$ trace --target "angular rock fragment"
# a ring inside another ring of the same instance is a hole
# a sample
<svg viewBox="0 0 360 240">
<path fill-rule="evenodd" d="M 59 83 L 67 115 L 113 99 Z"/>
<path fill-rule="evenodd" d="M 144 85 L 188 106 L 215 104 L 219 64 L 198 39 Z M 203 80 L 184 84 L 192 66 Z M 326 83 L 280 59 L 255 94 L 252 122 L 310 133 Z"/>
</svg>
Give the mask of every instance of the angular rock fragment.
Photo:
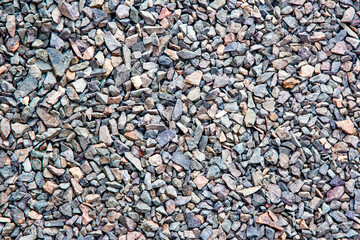
<svg viewBox="0 0 360 240">
<path fill-rule="evenodd" d="M 51 65 L 52 65 L 53 69 L 54 72 L 56 76 L 61 77 L 65 74 L 65 72 L 68 68 L 70 64 L 70 62 L 73 57 L 73 55 L 71 51 L 67 51 L 66 53 L 62 54 L 59 50 L 52 48 L 48 48 L 47 50 Z"/>
<path fill-rule="evenodd" d="M 62 15 L 74 21 L 78 19 L 80 15 L 79 12 L 79 11 L 75 5 L 72 5 L 64 1 L 58 7 Z"/>
</svg>

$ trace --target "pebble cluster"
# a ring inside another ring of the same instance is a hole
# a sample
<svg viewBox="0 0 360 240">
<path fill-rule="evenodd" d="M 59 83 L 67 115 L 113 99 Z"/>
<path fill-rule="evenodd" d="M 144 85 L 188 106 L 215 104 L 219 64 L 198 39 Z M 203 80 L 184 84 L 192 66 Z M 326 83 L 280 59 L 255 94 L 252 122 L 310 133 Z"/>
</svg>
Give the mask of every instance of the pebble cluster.
<svg viewBox="0 0 360 240">
<path fill-rule="evenodd" d="M 360 2 L 354 0 L 48 0 L 0 0 L 0 239 L 32 240 L 37 239 L 119 240 L 242 239 L 360 239 L 360 162 L 359 158 L 360 88 L 359 74 L 360 70 Z"/>
</svg>

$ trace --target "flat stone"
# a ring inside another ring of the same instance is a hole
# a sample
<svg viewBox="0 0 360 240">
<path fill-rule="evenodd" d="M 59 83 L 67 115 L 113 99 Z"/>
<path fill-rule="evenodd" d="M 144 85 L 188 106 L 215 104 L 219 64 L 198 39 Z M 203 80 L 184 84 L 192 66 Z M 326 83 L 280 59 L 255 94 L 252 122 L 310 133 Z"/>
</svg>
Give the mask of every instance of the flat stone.
<svg viewBox="0 0 360 240">
<path fill-rule="evenodd" d="M 66 2 L 62 2 L 58 7 L 62 15 L 74 21 L 78 19 L 80 15 L 78 10 L 75 6 L 70 4 Z"/>
<path fill-rule="evenodd" d="M 48 48 L 47 50 L 51 65 L 56 76 L 61 77 L 65 74 L 65 71 L 69 68 L 70 62 L 73 57 L 73 55 L 71 51 L 67 51 L 66 53 L 62 54 L 59 50 L 52 48 Z"/>
<path fill-rule="evenodd" d="M 290 78 L 283 81 L 283 87 L 287 89 L 291 89 L 295 87 L 296 85 L 300 84 L 300 81 L 294 78 Z"/>
<path fill-rule="evenodd" d="M 9 15 L 7 16 L 6 27 L 7 29 L 10 36 L 10 37 L 14 37 L 16 33 L 16 20 L 15 15 Z"/>
<path fill-rule="evenodd" d="M 265 84 L 259 84 L 261 85 L 256 85 L 254 88 L 254 95 L 258 97 L 264 97 L 269 94 L 267 90 L 267 85 Z"/>
<path fill-rule="evenodd" d="M 260 187 L 262 186 L 257 186 L 255 187 L 245 188 L 239 191 L 239 195 L 240 194 L 245 197 L 249 196 L 255 193 L 262 188 Z"/>
<path fill-rule="evenodd" d="M 190 166 L 191 163 L 189 158 L 187 156 L 180 152 L 175 152 L 172 154 L 172 158 L 171 160 L 175 163 L 181 166 L 186 170 L 189 170 Z"/>
<path fill-rule="evenodd" d="M 37 111 L 37 113 L 40 118 L 44 123 L 46 126 L 54 128 L 59 126 L 61 122 L 58 118 L 53 116 L 48 113 L 47 112 L 44 108 L 38 108 Z"/>
<path fill-rule="evenodd" d="M 215 0 L 211 2 L 210 7 L 216 10 L 220 9 L 221 8 L 226 4 L 226 0 Z"/>
<path fill-rule="evenodd" d="M 285 68 L 288 64 L 288 62 L 286 60 L 282 59 L 277 59 L 272 62 L 272 66 L 277 70 L 281 70 Z"/>
<path fill-rule="evenodd" d="M 153 166 L 160 166 L 162 163 L 162 158 L 160 154 L 156 154 L 150 157 L 149 158 L 149 163 Z"/>
<path fill-rule="evenodd" d="M 115 140 L 114 145 L 118 154 L 120 154 L 120 155 L 126 152 L 129 152 L 130 151 L 129 147 L 124 144 L 120 141 L 119 140 Z"/>
<path fill-rule="evenodd" d="M 345 133 L 350 134 L 355 134 L 356 132 L 356 128 L 355 130 L 354 125 L 350 119 L 345 119 L 347 120 L 337 121 L 336 122 L 336 126 L 345 132 Z"/>
<path fill-rule="evenodd" d="M 113 51 L 121 47 L 121 45 L 110 32 L 106 32 L 104 37 L 105 41 L 105 43 L 107 47 L 110 51 Z"/>
<path fill-rule="evenodd" d="M 12 125 L 11 123 L 11 128 L 14 133 L 15 137 L 16 138 L 20 138 L 25 132 L 30 131 L 32 130 L 30 126 L 26 124 L 17 123 L 13 123 Z"/>
<path fill-rule="evenodd" d="M 14 93 L 15 98 L 19 99 L 24 97 L 33 91 L 37 89 L 38 85 L 38 82 L 34 76 L 30 75 L 18 84 L 18 86 L 15 92 Z"/>
<path fill-rule="evenodd" d="M 225 76 L 221 76 L 223 77 L 216 77 L 214 81 L 213 88 L 222 88 L 226 86 L 227 84 L 228 86 L 229 78 Z"/>
<path fill-rule="evenodd" d="M 256 114 L 255 113 L 252 109 L 248 109 L 246 113 L 245 120 L 244 118 L 245 126 L 248 127 L 253 127 L 255 123 L 256 118 Z"/>
<path fill-rule="evenodd" d="M 291 190 L 294 194 L 295 193 L 299 192 L 301 188 L 304 184 L 304 182 L 300 179 L 297 180 L 292 184 L 289 186 L 290 192 Z"/>
<path fill-rule="evenodd" d="M 192 51 L 190 51 L 186 49 L 184 49 L 180 50 L 177 54 L 180 58 L 187 60 L 195 58 L 199 55 L 198 54 Z"/>
<path fill-rule="evenodd" d="M 201 226 L 200 220 L 197 219 L 193 213 L 189 212 L 187 213 L 186 214 L 186 219 L 188 228 L 196 228 Z"/>
<path fill-rule="evenodd" d="M 294 29 L 295 28 L 298 26 L 298 23 L 295 17 L 290 16 L 286 16 L 288 17 L 283 18 L 283 20 L 289 27 Z"/>
<path fill-rule="evenodd" d="M 315 76 L 310 78 L 310 80 L 309 78 L 310 83 L 320 83 L 324 84 L 328 82 L 330 80 L 330 76 L 326 74 L 319 74 Z"/>
<path fill-rule="evenodd" d="M 313 32 L 313 33 L 310 37 L 310 41 L 313 42 L 317 42 L 325 39 L 325 34 L 322 32 Z"/>
<path fill-rule="evenodd" d="M 73 72 L 76 72 L 86 69 L 89 65 L 90 64 L 87 60 L 86 62 L 82 62 L 78 64 L 70 66 L 69 69 L 69 70 Z"/>
<path fill-rule="evenodd" d="M 336 54 L 343 55 L 349 51 L 349 50 L 345 41 L 340 41 L 342 42 L 338 42 L 331 50 L 331 52 Z"/>
<path fill-rule="evenodd" d="M 84 190 L 83 188 L 75 178 L 71 178 L 71 184 L 73 188 L 76 195 L 78 195 L 82 194 Z"/>
<path fill-rule="evenodd" d="M 194 182 L 199 190 L 203 189 L 209 181 L 207 178 L 201 175 L 198 175 L 194 180 Z"/>
<path fill-rule="evenodd" d="M 10 127 L 10 123 L 9 119 L 5 118 L 3 118 L 0 123 L 0 134 L 3 139 L 6 140 L 9 135 L 11 130 Z"/>
<path fill-rule="evenodd" d="M 191 196 L 177 196 L 175 200 L 176 207 L 177 206 L 181 206 L 186 204 L 190 202 L 191 198 Z"/>
<path fill-rule="evenodd" d="M 349 7 L 344 13 L 342 18 L 341 21 L 342 22 L 347 22 L 345 23 L 351 22 L 355 15 L 355 9 L 353 7 Z"/>
<path fill-rule="evenodd" d="M 265 213 L 261 215 L 257 218 L 256 223 L 266 225 L 271 227 L 277 230 L 282 231 L 284 230 L 283 227 L 282 227 L 277 223 L 271 219 L 269 214 L 267 213 Z"/>
<path fill-rule="evenodd" d="M 185 77 L 185 81 L 183 82 L 190 84 L 194 86 L 199 86 L 202 79 L 203 74 L 202 71 L 198 70 L 189 75 Z"/>
<path fill-rule="evenodd" d="M 237 185 L 236 182 L 236 180 L 229 174 L 225 174 L 221 176 L 223 177 L 222 178 L 226 184 L 231 190 L 235 190 Z"/>
<path fill-rule="evenodd" d="M 169 143 L 176 135 L 176 132 L 173 130 L 166 130 L 162 132 L 157 136 L 156 141 L 157 139 L 157 141 L 161 146 L 162 147 Z"/>
<path fill-rule="evenodd" d="M 133 154 L 129 152 L 125 152 L 124 154 L 126 159 L 128 159 L 139 171 L 143 171 L 143 167 L 142 167 L 140 159 L 136 158 Z"/>
<path fill-rule="evenodd" d="M 7 42 L 6 40 L 6 45 L 7 49 L 11 52 L 14 52 L 19 48 L 20 44 L 20 40 L 18 36 L 16 34 L 14 37 L 10 38 L 8 38 Z"/>
<path fill-rule="evenodd" d="M 331 201 L 340 199 L 344 193 L 344 187 L 342 186 L 339 186 L 335 187 L 331 189 L 327 192 L 326 201 L 327 202 L 331 202 Z"/>
</svg>

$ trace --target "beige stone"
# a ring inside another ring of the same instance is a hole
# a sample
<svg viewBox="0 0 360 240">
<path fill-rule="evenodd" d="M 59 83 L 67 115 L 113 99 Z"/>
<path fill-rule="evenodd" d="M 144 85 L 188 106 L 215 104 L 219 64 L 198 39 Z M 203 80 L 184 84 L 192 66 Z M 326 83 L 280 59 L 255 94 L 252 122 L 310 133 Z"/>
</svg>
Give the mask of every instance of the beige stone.
<svg viewBox="0 0 360 240">
<path fill-rule="evenodd" d="M 194 182 L 199 190 L 200 190 L 206 186 L 206 184 L 210 181 L 207 178 L 202 175 L 198 175 L 194 180 Z"/>
<path fill-rule="evenodd" d="M 299 74 L 301 77 L 308 78 L 312 77 L 313 74 L 315 69 L 313 66 L 309 65 L 304 65 L 306 66 L 302 66 L 300 69 Z"/>
<path fill-rule="evenodd" d="M 203 75 L 202 71 L 198 70 L 196 71 L 191 74 L 187 76 L 186 75 L 185 82 L 186 83 L 187 83 L 194 86 L 199 86 Z"/>
</svg>

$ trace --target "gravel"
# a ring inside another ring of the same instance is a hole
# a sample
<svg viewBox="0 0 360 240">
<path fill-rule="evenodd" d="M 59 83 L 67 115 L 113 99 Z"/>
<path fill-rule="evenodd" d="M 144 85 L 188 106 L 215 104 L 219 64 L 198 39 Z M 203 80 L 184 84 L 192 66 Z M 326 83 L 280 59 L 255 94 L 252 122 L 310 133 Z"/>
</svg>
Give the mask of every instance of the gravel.
<svg viewBox="0 0 360 240">
<path fill-rule="evenodd" d="M 258 0 L 246 1 L 226 0 L 136 1 L 104 0 L 1 0 L 0 8 L 0 239 L 32 240 L 37 239 L 203 239 L 359 239 L 360 221 L 359 123 L 360 119 L 359 45 L 360 5 L 359 1 Z"/>
</svg>

